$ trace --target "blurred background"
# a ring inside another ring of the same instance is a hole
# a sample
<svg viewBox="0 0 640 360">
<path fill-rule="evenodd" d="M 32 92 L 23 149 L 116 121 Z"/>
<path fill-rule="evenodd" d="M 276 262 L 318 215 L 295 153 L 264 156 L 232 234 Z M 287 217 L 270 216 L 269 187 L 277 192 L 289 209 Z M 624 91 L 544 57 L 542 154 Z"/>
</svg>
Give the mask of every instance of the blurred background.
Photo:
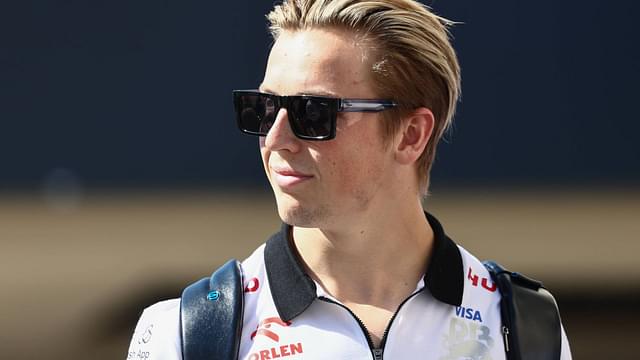
<svg viewBox="0 0 640 360">
<path fill-rule="evenodd" d="M 0 3 L 0 318 L 0 359 L 123 359 L 140 310 L 156 301 L 179 296 L 183 286 L 206 275 L 229 258 L 243 259 L 280 226 L 272 198 L 262 171 L 255 138 L 243 136 L 235 129 L 230 90 L 258 87 L 270 44 L 265 17 L 273 2 L 241 0 L 223 3 L 195 1 L 125 1 L 26 0 Z M 454 0 L 428 3 L 441 15 L 461 23 L 451 30 L 463 69 L 463 95 L 453 130 L 440 147 L 426 207 L 440 218 L 451 237 L 482 259 L 490 258 L 541 280 L 556 294 L 575 359 L 636 359 L 640 350 L 637 325 L 640 318 L 640 242 L 640 157 L 637 85 L 640 80 L 640 54 L 636 21 L 640 3 L 631 0 L 597 1 L 530 2 Z"/>
</svg>

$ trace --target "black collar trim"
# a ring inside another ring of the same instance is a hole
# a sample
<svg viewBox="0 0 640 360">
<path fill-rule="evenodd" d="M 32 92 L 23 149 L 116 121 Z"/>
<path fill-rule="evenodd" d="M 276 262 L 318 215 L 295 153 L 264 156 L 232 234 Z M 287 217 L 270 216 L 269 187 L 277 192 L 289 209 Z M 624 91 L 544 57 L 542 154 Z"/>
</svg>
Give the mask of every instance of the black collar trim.
<svg viewBox="0 0 640 360">
<path fill-rule="evenodd" d="M 425 286 L 429 289 L 433 297 L 448 304 L 456 306 L 461 306 L 464 287 L 464 272 L 461 253 L 457 245 L 446 235 L 442 226 L 438 220 L 430 214 L 425 213 L 428 221 L 434 232 L 434 246 L 431 258 L 424 278 L 425 282 Z"/>
<path fill-rule="evenodd" d="M 270 288 L 275 305 L 280 317 L 284 321 L 290 321 L 304 311 L 316 298 L 316 287 L 315 283 L 304 270 L 292 243 L 291 234 L 291 226 L 283 223 L 281 231 L 275 234 L 267 241 L 264 252 L 265 265 Z"/>
<path fill-rule="evenodd" d="M 304 312 L 316 298 L 316 286 L 313 280 L 306 273 L 292 242 L 290 225 L 283 224 L 280 232 L 276 233 L 267 241 L 264 252 L 265 265 L 270 288 L 277 311 L 283 321 L 289 321 Z M 426 286 L 434 298 L 451 305 L 460 306 L 462 302 L 464 283 L 464 274 L 461 255 L 457 246 L 444 232 L 443 228 L 436 218 L 429 214 L 425 213 L 428 221 L 434 232 L 434 245 L 431 260 L 424 278 Z"/>
</svg>

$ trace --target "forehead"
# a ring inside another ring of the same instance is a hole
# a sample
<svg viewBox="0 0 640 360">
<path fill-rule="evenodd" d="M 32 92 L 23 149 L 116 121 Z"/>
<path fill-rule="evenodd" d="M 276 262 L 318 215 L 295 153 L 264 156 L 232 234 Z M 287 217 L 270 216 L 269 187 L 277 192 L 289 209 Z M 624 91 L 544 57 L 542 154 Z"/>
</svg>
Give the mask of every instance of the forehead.
<svg viewBox="0 0 640 360">
<path fill-rule="evenodd" d="M 355 35 L 345 31 L 337 30 L 313 29 L 298 31 L 284 31 L 277 39 L 270 53 L 261 89 L 284 95 L 302 94 L 300 93 L 330 95 L 342 97 L 368 97 L 372 95 L 369 83 L 370 69 L 365 48 Z"/>
</svg>

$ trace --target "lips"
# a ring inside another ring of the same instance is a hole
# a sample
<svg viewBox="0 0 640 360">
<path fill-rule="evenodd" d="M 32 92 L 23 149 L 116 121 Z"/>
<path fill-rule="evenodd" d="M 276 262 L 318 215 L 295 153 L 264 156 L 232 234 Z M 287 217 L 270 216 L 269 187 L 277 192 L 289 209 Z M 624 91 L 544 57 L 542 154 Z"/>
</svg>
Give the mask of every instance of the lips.
<svg viewBox="0 0 640 360">
<path fill-rule="evenodd" d="M 312 175 L 307 174 L 294 170 L 290 168 L 276 167 L 272 167 L 273 179 L 277 185 L 283 188 L 288 188 L 313 178 Z"/>
</svg>

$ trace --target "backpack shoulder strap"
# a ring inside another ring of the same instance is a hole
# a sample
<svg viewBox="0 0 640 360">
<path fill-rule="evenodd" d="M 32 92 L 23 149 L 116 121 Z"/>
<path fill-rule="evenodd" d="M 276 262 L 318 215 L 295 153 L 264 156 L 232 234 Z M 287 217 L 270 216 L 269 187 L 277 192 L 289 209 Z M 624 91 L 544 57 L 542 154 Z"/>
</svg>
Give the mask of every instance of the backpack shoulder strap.
<svg viewBox="0 0 640 360">
<path fill-rule="evenodd" d="M 541 283 L 518 273 L 508 271 L 498 264 L 492 261 L 482 262 L 489 271 L 494 282 L 496 283 L 502 297 L 501 302 L 502 331 L 508 360 L 559 360 L 561 353 L 561 325 L 558 307 L 551 293 L 544 288 Z"/>
<path fill-rule="evenodd" d="M 238 356 L 243 320 L 243 284 L 241 267 L 237 260 L 230 260 L 214 272 L 210 278 L 204 278 L 187 287 L 182 293 L 180 309 L 180 319 L 182 350 L 182 360 L 201 360 L 210 359 L 235 360 Z"/>
</svg>

